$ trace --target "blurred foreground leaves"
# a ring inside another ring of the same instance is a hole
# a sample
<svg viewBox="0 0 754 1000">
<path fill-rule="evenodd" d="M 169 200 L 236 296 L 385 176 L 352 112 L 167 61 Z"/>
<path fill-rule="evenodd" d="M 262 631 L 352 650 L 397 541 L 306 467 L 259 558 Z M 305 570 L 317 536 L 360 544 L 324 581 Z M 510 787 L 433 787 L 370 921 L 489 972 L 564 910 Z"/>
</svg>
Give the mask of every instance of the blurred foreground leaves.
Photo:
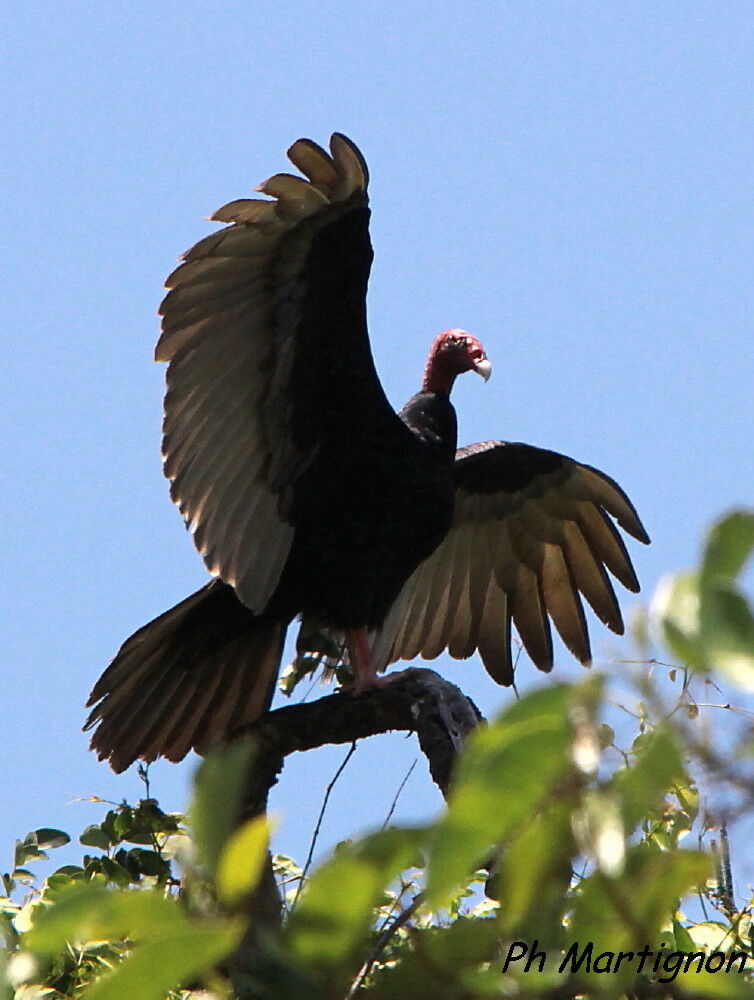
<svg viewBox="0 0 754 1000">
<path fill-rule="evenodd" d="M 534 1000 L 578 998 L 749 997 L 752 960 L 727 966 L 729 954 L 752 955 L 751 899 L 736 900 L 725 849 L 725 811 L 716 817 L 701 801 L 696 778 L 702 775 L 736 817 L 752 813 L 751 738 L 747 730 L 734 751 L 698 718 L 704 708 L 732 710 L 732 703 L 710 706 L 695 700 L 693 683 L 711 688 L 719 677 L 747 689 L 754 686 L 754 621 L 741 576 L 754 544 L 754 515 L 736 511 L 712 527 L 697 571 L 665 581 L 652 602 L 651 618 L 676 662 L 662 669 L 655 658 L 638 666 L 620 735 L 603 720 L 616 698 L 615 681 L 595 671 L 579 684 L 548 684 L 510 704 L 500 716 L 474 733 L 458 763 L 446 810 L 438 822 L 411 829 L 390 828 L 339 846 L 311 873 L 300 893 L 301 869 L 289 858 L 268 855 L 266 817 L 243 818 L 243 794 L 254 748 L 243 743 L 209 756 L 198 768 L 189 824 L 148 797 L 135 805 L 115 805 L 79 836 L 83 858 L 39 879 L 33 869 L 70 840 L 62 831 L 39 828 L 15 843 L 0 902 L 2 1000 L 79 997 L 83 1000 L 198 1000 L 374 997 L 395 1000 L 469 1000 L 501 996 Z M 256 915 L 255 889 L 270 863 L 281 894 L 281 919 L 250 938 L 247 927 Z M 716 837 L 714 857 L 708 847 L 710 832 Z M 638 969 L 642 949 L 652 955 Z"/>
</svg>

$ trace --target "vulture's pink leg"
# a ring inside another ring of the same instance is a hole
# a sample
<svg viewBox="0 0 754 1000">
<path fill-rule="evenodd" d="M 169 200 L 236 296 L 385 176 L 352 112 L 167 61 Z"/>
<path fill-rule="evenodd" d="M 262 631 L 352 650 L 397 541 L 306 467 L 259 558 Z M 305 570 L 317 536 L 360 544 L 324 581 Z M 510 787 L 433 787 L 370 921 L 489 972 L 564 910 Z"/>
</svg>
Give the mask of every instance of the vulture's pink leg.
<svg viewBox="0 0 754 1000">
<path fill-rule="evenodd" d="M 384 678 L 378 677 L 373 662 L 367 639 L 367 628 L 363 626 L 345 630 L 345 638 L 350 662 L 354 675 L 354 679 L 351 689 L 357 696 L 366 690 L 382 686 L 385 682 Z"/>
</svg>

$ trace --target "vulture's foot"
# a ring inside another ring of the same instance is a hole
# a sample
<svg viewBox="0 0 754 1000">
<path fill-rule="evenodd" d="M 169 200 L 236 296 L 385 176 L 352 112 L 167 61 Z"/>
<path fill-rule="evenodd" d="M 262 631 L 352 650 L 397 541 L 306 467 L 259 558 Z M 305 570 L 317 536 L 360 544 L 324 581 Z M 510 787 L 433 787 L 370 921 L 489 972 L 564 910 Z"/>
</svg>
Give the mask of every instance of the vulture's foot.
<svg viewBox="0 0 754 1000">
<path fill-rule="evenodd" d="M 368 642 L 366 626 L 345 630 L 345 641 L 354 678 L 350 684 L 344 685 L 343 689 L 357 696 L 367 691 L 383 687 L 389 682 L 387 678 L 378 675 L 374 664 Z"/>
</svg>

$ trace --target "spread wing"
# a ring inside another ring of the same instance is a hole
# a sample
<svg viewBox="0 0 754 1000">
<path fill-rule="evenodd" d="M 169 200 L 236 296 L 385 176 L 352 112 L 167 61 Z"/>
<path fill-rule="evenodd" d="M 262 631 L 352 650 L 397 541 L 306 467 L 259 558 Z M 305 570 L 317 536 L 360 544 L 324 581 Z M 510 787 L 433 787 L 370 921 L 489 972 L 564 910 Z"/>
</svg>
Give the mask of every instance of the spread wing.
<svg viewBox="0 0 754 1000">
<path fill-rule="evenodd" d="M 379 668 L 398 659 L 435 658 L 446 648 L 454 658 L 467 658 L 478 649 L 488 673 L 501 684 L 512 684 L 514 675 L 511 653 L 511 628 L 514 624 L 527 653 L 539 669 L 549 672 L 554 662 L 549 618 L 567 646 L 582 663 L 591 659 L 587 626 L 580 595 L 584 596 L 599 617 L 614 633 L 623 634 L 623 620 L 608 572 L 634 593 L 640 589 L 624 543 L 613 521 L 640 542 L 650 541 L 629 499 L 612 478 L 562 455 L 523 444 L 492 441 L 461 448 L 456 454 L 456 501 L 453 525 L 440 546 L 417 569 L 405 585 L 373 640 L 373 655 Z"/>
<path fill-rule="evenodd" d="M 309 140 L 297 140 L 287 153 L 306 178 L 278 173 L 257 189 L 272 200 L 238 200 L 222 207 L 211 219 L 230 224 L 194 245 L 165 283 L 170 290 L 161 305 L 162 329 L 155 359 L 168 362 L 163 435 L 164 470 L 171 483 L 171 495 L 183 515 L 209 571 L 233 586 L 243 602 L 257 614 L 264 610 L 277 585 L 293 541 L 295 484 L 315 457 L 332 422 L 395 417 L 376 376 L 367 334 L 365 296 L 372 255 L 368 231 L 367 169 L 359 150 L 341 134 L 332 136 L 329 154 Z"/>
</svg>

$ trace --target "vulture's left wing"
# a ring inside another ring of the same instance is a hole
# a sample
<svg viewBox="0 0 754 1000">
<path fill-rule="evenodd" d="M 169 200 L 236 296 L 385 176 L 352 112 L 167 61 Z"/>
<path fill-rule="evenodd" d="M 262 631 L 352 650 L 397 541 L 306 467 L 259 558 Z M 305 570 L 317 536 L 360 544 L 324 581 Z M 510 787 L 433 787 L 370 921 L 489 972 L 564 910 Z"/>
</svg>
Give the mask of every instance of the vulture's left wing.
<svg viewBox="0 0 754 1000">
<path fill-rule="evenodd" d="M 498 683 L 512 684 L 511 623 L 537 668 L 548 672 L 554 663 L 549 617 L 568 648 L 582 663 L 591 660 L 588 632 L 580 595 L 585 597 L 600 619 L 617 634 L 624 632 L 621 613 L 606 569 L 633 593 L 640 589 L 628 554 L 614 522 L 639 541 L 650 541 L 631 502 L 612 478 L 562 455 L 523 444 L 491 441 L 458 450 L 456 458 L 456 500 L 454 522 L 444 541 L 407 581 L 373 642 L 373 654 L 378 668 L 399 659 L 435 658 L 446 648 L 454 658 L 468 658 L 477 648 L 488 672 Z"/>
<path fill-rule="evenodd" d="M 162 335 L 156 348 L 156 360 L 168 361 L 163 442 L 164 469 L 171 482 L 171 494 L 188 524 L 209 571 L 231 585 L 250 610 L 262 614 L 277 586 L 297 529 L 295 505 L 299 480 L 326 443 L 331 426 L 368 426 L 376 436 L 385 424 L 406 433 L 387 401 L 375 371 L 367 334 L 365 296 L 372 255 L 368 229 L 367 170 L 361 154 L 351 141 L 336 133 L 327 152 L 309 140 L 297 140 L 287 153 L 304 177 L 277 173 L 258 188 L 269 200 L 241 200 L 229 203 L 211 217 L 229 225 L 190 248 L 166 283 L 170 290 L 161 305 Z"/>
</svg>

